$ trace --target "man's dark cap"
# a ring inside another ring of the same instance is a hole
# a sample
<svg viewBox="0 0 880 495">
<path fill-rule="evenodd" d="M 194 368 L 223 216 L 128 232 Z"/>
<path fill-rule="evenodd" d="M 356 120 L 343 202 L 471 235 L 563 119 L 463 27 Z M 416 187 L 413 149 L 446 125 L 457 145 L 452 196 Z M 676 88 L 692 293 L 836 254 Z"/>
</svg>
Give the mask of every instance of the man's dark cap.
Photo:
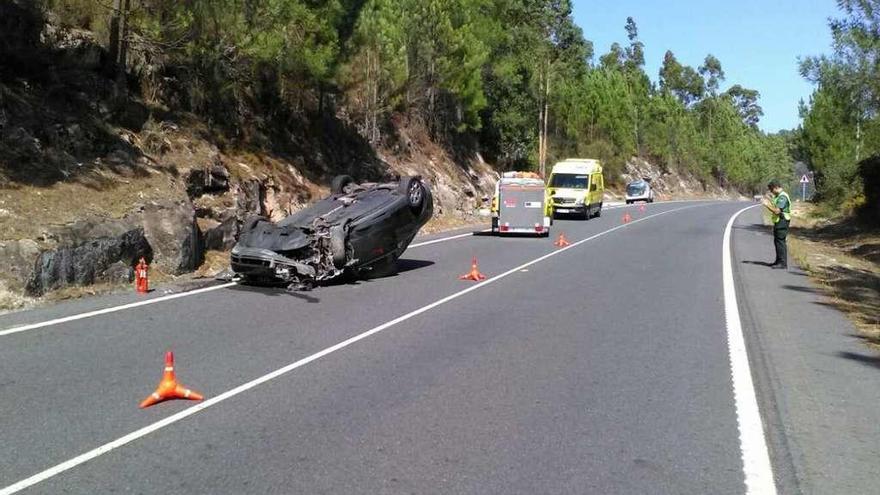
<svg viewBox="0 0 880 495">
<path fill-rule="evenodd" d="M 776 179 L 771 179 L 768 184 L 768 188 L 782 187 L 780 181 Z"/>
</svg>

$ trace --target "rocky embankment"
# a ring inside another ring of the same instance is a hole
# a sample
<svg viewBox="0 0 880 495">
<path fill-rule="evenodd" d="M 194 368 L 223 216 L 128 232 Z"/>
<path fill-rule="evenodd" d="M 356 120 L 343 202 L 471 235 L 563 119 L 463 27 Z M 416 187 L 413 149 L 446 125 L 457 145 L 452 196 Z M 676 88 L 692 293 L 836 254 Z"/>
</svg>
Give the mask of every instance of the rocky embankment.
<svg viewBox="0 0 880 495">
<path fill-rule="evenodd" d="M 262 215 L 277 221 L 298 210 L 326 192 L 324 188 L 307 180 L 292 166 L 284 173 L 269 173 L 241 162 L 226 163 L 228 158 L 218 154 L 212 162 L 200 167 L 182 171 L 176 185 L 166 189 L 167 197 L 137 202 L 121 217 L 89 213 L 71 222 L 32 225 L 23 232 L 39 233 L 30 237 L 0 239 L 0 303 L 8 309 L 26 304 L 29 300 L 63 289 L 88 286 L 95 284 L 118 285 L 130 282 L 133 277 L 133 267 L 142 256 L 151 264 L 154 279 L 165 280 L 190 274 L 199 268 L 208 252 L 226 252 L 234 245 L 243 221 L 250 215 Z M 400 159 L 389 167 L 389 174 L 421 174 L 431 183 L 439 215 L 463 218 L 470 216 L 495 183 L 488 165 L 478 163 L 475 167 L 465 168 L 425 156 L 426 161 L 417 163 Z M 25 221 L 28 214 L 6 200 L 7 211 Z M 211 275 L 210 269 L 201 273 Z"/>
<path fill-rule="evenodd" d="M 640 179 L 650 180 L 651 185 L 660 200 L 669 199 L 690 199 L 694 198 L 727 199 L 745 199 L 738 191 L 723 188 L 716 183 L 701 180 L 689 174 L 672 171 L 664 171 L 661 167 L 640 158 L 634 158 L 626 162 L 624 172 L 620 178 L 620 183 L 624 185 L 629 182 Z M 622 198 L 622 190 L 618 193 Z"/>
</svg>

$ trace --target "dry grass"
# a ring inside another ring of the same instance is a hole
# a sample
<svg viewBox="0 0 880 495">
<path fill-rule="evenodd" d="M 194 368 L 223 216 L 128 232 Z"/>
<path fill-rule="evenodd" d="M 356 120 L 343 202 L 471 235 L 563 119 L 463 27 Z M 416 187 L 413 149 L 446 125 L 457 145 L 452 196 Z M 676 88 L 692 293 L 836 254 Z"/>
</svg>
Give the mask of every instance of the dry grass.
<svg viewBox="0 0 880 495">
<path fill-rule="evenodd" d="M 4 283 L 0 280 L 0 314 L 10 311 L 23 309 L 33 304 L 33 300 L 9 290 Z"/>
<path fill-rule="evenodd" d="M 880 230 L 859 225 L 849 218 L 829 218 L 815 206 L 798 204 L 795 209 L 789 241 L 792 257 L 812 276 L 829 300 L 828 304 L 844 312 L 853 322 L 865 340 L 875 348 L 880 351 Z"/>
<path fill-rule="evenodd" d="M 204 260 L 202 264 L 192 275 L 193 278 L 212 278 L 222 271 L 229 267 L 230 263 L 230 253 L 227 251 L 220 251 L 213 250 L 205 252 Z"/>
<path fill-rule="evenodd" d="M 151 174 L 150 176 L 135 178 L 114 177 L 108 186 L 99 189 L 80 182 L 62 182 L 49 187 L 22 186 L 15 188 L 0 189 L 0 238 L 5 239 L 39 239 L 48 226 L 66 224 L 82 218 L 93 216 L 120 218 L 137 204 L 156 199 L 166 198 L 172 195 L 176 185 L 165 176 Z"/>
</svg>

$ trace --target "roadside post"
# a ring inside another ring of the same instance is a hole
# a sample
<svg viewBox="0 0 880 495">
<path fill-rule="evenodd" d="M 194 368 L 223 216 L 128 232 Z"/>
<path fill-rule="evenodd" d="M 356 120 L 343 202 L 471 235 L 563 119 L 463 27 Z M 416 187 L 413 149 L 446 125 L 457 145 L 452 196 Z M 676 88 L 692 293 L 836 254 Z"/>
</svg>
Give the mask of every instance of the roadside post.
<svg viewBox="0 0 880 495">
<path fill-rule="evenodd" d="M 809 181 L 809 179 L 807 175 L 803 174 L 800 180 L 800 182 L 802 186 L 802 201 L 805 201 L 805 196 L 806 186 Z"/>
</svg>

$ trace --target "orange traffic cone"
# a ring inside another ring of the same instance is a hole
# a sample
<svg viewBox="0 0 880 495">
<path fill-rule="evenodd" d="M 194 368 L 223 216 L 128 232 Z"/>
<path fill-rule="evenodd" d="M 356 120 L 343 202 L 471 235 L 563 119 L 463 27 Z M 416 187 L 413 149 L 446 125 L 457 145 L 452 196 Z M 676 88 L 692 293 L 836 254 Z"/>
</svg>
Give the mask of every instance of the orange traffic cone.
<svg viewBox="0 0 880 495">
<path fill-rule="evenodd" d="M 623 216 L 623 223 L 625 223 L 625 224 L 630 222 L 632 218 L 629 212 L 626 212 Z"/>
<path fill-rule="evenodd" d="M 639 210 L 640 212 L 644 212 L 646 211 L 646 207 L 643 203 L 642 205 L 640 205 Z"/>
<path fill-rule="evenodd" d="M 174 360 L 172 351 L 167 351 L 165 357 L 165 366 L 162 380 L 155 391 L 140 403 L 139 408 L 145 408 L 166 400 L 178 399 L 201 400 L 204 398 L 201 394 L 184 387 L 177 382 L 174 370 Z"/>
<path fill-rule="evenodd" d="M 566 238 L 563 232 L 561 232 L 558 238 L 553 244 L 557 247 L 565 247 L 570 245 L 571 243 Z"/>
<path fill-rule="evenodd" d="M 482 281 L 487 278 L 484 274 L 480 273 L 478 269 L 477 258 L 473 256 L 472 262 L 471 271 L 468 273 L 459 277 L 462 280 Z"/>
</svg>

